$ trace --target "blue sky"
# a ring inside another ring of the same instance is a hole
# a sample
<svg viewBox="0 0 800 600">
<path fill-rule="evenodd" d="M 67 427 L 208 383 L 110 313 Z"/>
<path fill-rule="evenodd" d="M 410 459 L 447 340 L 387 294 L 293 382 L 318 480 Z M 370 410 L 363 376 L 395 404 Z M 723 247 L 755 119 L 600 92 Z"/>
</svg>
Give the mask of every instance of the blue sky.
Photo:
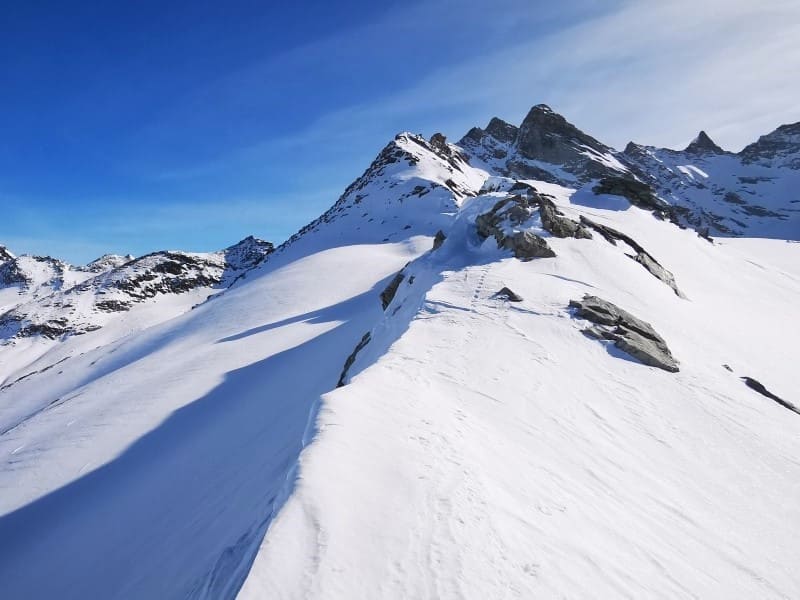
<svg viewBox="0 0 800 600">
<path fill-rule="evenodd" d="M 781 123 L 800 120 L 800 49 L 800 2 L 724 0 L 687 1 L 565 0 L 559 3 L 513 0 L 489 2 L 434 0 L 269 3 L 252 1 L 206 2 L 32 2 L 6 4 L 0 30 L 0 241 L 17 253 L 46 253 L 81 263 L 105 252 L 140 254 L 165 247 L 201 251 L 222 248 L 249 234 L 280 242 L 327 208 L 397 131 L 442 132 L 454 139 L 495 115 L 517 123 L 531 105 L 544 101 L 596 137 L 621 148 L 629 139 L 666 146 L 683 146 L 703 127 L 723 146 L 736 149 Z"/>
</svg>

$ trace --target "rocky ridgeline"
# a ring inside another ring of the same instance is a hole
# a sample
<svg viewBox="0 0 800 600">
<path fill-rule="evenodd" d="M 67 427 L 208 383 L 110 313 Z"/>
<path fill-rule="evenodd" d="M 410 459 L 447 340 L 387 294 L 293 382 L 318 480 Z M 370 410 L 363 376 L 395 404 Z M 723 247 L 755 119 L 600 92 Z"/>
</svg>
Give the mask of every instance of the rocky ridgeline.
<svg viewBox="0 0 800 600">
<path fill-rule="evenodd" d="M 84 274 L 83 280 L 63 289 L 61 285 L 49 285 L 47 292 L 31 297 L 22 295 L 20 303 L 0 316 L 0 338 L 9 339 L 39 335 L 50 338 L 56 338 L 68 334 L 80 334 L 98 329 L 106 321 L 99 315 L 129 311 L 137 303 L 164 296 L 185 293 L 199 288 L 216 289 L 227 287 L 234 279 L 257 265 L 267 257 L 274 249 L 272 244 L 251 236 L 222 251 L 213 253 L 191 253 L 171 251 L 156 252 L 135 259 L 113 255 L 107 255 L 73 271 Z M 26 283 L 35 276 L 24 272 L 16 278 Z M 13 263 L 4 263 L 0 269 L 10 264 L 19 266 L 20 260 L 28 257 L 17 257 Z M 63 263 L 54 263 L 60 266 L 62 275 L 70 269 Z M 38 262 L 41 257 L 29 257 Z M 25 284 L 17 282 L 23 290 Z"/>
<path fill-rule="evenodd" d="M 545 105 L 537 105 L 532 108 L 519 127 L 494 117 L 485 128 L 473 127 L 458 143 L 471 164 L 495 174 L 517 179 L 538 180 L 576 188 L 590 185 L 596 194 L 618 195 L 627 198 L 632 204 L 685 227 L 692 227 L 703 235 L 749 235 L 800 238 L 800 198 L 775 198 L 775 181 L 790 178 L 800 187 L 800 123 L 784 125 L 735 154 L 720 148 L 704 130 L 682 151 L 645 146 L 630 142 L 621 153 L 589 136 Z"/>
<path fill-rule="evenodd" d="M 331 224 L 348 215 L 357 214 L 370 223 L 377 215 L 389 212 L 389 205 L 401 210 L 406 218 L 410 213 L 403 208 L 404 202 L 422 199 L 429 200 L 433 197 L 445 198 L 450 211 L 457 211 L 457 201 L 476 194 L 478 186 L 471 185 L 470 177 L 475 177 L 469 164 L 469 157 L 461 147 L 448 143 L 443 134 L 435 133 L 429 140 L 420 135 L 405 132 L 399 134 L 385 146 L 361 176 L 348 186 L 332 207 L 315 220 L 304 226 L 276 249 L 280 252 L 310 233 L 318 233 L 323 225 Z M 428 174 L 424 177 L 407 176 L 412 172 L 425 171 L 420 167 L 428 167 L 436 176 Z M 418 204 L 420 213 L 424 212 L 424 205 Z"/>
</svg>

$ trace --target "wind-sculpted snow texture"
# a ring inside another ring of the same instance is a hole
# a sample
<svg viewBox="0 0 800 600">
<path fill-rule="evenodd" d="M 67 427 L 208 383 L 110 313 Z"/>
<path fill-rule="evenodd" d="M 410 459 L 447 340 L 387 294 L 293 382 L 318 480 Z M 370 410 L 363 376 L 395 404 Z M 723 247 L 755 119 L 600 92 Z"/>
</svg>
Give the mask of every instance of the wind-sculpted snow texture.
<svg viewBox="0 0 800 600">
<path fill-rule="evenodd" d="M 797 541 L 800 421 L 784 404 L 797 404 L 794 348 L 800 336 L 800 245 L 776 238 L 799 239 L 791 185 L 799 150 L 790 128 L 737 155 L 728 155 L 702 135 L 684 151 L 615 152 L 540 104 L 519 128 L 495 119 L 454 145 L 440 136 L 398 135 L 327 212 L 276 249 L 232 270 L 232 257 L 251 257 L 247 248 L 210 255 L 170 253 L 79 271 L 47 264 L 18 270 L 38 274 L 5 286 L 21 299 L 9 306 L 50 306 L 52 318 L 77 323 L 49 300 L 101 277 L 107 290 L 118 272 L 152 259 L 166 267 L 128 271 L 119 281 L 136 282 L 135 273 L 160 273 L 125 291 L 130 307 L 92 330 L 10 335 L 0 351 L 0 581 L 8 598 L 792 598 L 800 596 L 800 545 Z M 719 210 L 717 188 L 681 183 L 690 164 L 700 170 L 724 160 L 727 169 L 770 169 L 775 195 L 758 203 L 779 216 Z M 592 301 L 619 318 L 596 326 L 568 306 Z M 635 334 L 645 339 L 662 364 L 628 344 Z M 624 190 L 652 193 L 653 202 L 624 197 Z M 520 253 L 517 238 L 548 252 Z M 719 236 L 732 217 L 745 224 Z M 591 327 L 605 327 L 593 340 L 582 332 Z"/>
</svg>

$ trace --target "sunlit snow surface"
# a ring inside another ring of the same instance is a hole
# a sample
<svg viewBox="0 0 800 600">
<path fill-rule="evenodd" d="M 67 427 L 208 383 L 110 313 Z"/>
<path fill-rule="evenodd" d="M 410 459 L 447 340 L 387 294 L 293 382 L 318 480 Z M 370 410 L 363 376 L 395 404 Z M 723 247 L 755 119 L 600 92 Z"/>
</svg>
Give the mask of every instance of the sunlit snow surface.
<svg viewBox="0 0 800 600">
<path fill-rule="evenodd" d="M 167 321 L 117 339 L 109 326 L 64 345 L 27 349 L 38 369 L 68 359 L 0 391 L 0 578 L 3 598 L 378 598 L 800 598 L 800 503 L 800 417 L 746 387 L 738 377 L 754 376 L 780 397 L 797 401 L 797 341 L 800 337 L 800 245 L 772 239 L 724 239 L 713 244 L 618 199 L 531 181 L 572 217 L 585 216 L 631 235 L 674 274 L 685 300 L 596 233 L 593 240 L 546 239 L 558 257 L 522 263 L 476 237 L 472 220 L 497 200 L 493 195 L 454 200 L 444 182 L 477 192 L 487 174 L 465 167 L 456 173 L 433 155 L 404 140 L 399 141 L 419 162 L 391 164 L 365 188 L 344 199 L 330 221 L 320 223 L 223 294 Z M 681 364 L 679 374 L 650 368 L 584 335 L 566 305 L 586 293 L 606 298 L 655 326 Z M 346 359 L 366 331 L 372 337 L 349 372 L 349 384 L 332 392 Z M 409 260 L 397 295 L 384 313 L 378 295 Z M 504 285 L 524 297 L 519 304 L 491 298 Z M 449 237 L 440 249 L 430 253 L 432 235 L 441 227 Z M 422 196 L 408 195 L 421 182 L 438 184 Z"/>
</svg>

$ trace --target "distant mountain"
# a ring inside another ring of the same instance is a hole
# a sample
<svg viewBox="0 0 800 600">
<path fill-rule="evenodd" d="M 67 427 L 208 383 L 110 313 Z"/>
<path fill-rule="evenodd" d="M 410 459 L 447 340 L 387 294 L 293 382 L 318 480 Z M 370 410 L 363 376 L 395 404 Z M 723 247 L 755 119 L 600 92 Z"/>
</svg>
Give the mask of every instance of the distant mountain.
<svg viewBox="0 0 800 600">
<path fill-rule="evenodd" d="M 234 279 L 261 262 L 274 249 L 272 244 L 251 236 L 230 247 L 215 253 L 190 253 L 174 251 L 160 251 L 137 258 L 131 256 L 105 255 L 84 266 L 74 267 L 50 257 L 12 256 L 0 265 L 0 283 L 5 310 L 0 316 L 0 338 L 11 339 L 36 335 L 55 338 L 68 334 L 82 334 L 98 329 L 112 319 L 114 314 L 128 311 L 137 304 L 195 291 L 185 299 L 186 308 L 204 299 L 214 290 L 226 288 Z"/>
</svg>

